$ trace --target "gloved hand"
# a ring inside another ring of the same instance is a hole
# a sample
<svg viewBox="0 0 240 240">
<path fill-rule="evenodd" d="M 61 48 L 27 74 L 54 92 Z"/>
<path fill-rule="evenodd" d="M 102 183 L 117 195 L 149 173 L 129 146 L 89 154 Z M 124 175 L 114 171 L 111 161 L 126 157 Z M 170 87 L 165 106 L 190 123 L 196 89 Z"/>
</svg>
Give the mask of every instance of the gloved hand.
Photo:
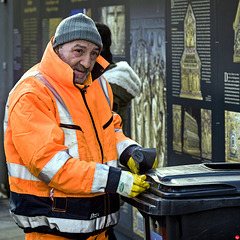
<svg viewBox="0 0 240 240">
<path fill-rule="evenodd" d="M 121 155 L 120 158 L 120 163 L 129 168 L 131 172 L 135 173 L 136 174 L 140 172 L 144 173 L 150 169 L 153 169 L 157 167 L 156 149 L 154 148 L 143 148 L 139 146 L 133 145 L 135 146 L 130 146 L 126 149 L 124 151 Z"/>
<path fill-rule="evenodd" d="M 132 197 L 136 197 L 136 196 L 150 187 L 149 183 L 148 183 L 145 181 L 146 177 L 146 175 L 141 175 L 133 174 L 127 171 L 121 171 L 121 174 L 119 182 L 117 189 L 117 193 L 118 193 L 123 196 L 131 198 Z"/>
</svg>

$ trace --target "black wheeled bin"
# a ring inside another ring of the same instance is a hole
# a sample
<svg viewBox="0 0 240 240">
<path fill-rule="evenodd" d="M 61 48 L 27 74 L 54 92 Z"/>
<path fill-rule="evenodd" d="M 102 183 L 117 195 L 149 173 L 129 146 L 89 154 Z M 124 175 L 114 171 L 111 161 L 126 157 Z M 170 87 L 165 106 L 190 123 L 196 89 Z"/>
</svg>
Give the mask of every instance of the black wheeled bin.
<svg viewBox="0 0 240 240">
<path fill-rule="evenodd" d="M 147 174 L 147 180 L 151 185 L 149 190 L 135 198 L 129 199 L 124 197 L 124 200 L 139 210 L 144 217 L 145 229 L 145 240 L 208 240 L 233 240 L 240 239 L 240 164 L 236 163 L 204 163 L 202 164 L 196 164 L 159 168 L 155 170 L 150 170 Z"/>
</svg>

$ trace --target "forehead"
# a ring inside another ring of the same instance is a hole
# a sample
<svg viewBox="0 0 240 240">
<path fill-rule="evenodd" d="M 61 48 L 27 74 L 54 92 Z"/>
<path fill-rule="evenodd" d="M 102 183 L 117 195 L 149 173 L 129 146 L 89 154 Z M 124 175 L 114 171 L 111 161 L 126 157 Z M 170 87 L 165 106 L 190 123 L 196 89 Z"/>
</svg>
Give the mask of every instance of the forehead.
<svg viewBox="0 0 240 240">
<path fill-rule="evenodd" d="M 91 50 L 100 50 L 100 48 L 95 44 L 89 41 L 83 40 L 76 40 L 63 44 L 64 47 L 71 48 L 83 48 Z"/>
</svg>

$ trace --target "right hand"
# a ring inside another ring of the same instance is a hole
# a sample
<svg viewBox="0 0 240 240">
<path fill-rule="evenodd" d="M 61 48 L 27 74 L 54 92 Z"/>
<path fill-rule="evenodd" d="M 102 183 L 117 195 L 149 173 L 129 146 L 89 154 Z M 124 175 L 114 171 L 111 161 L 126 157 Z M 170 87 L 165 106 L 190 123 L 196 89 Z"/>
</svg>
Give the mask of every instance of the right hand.
<svg viewBox="0 0 240 240">
<path fill-rule="evenodd" d="M 158 164 L 157 159 L 156 152 L 156 148 L 144 148 L 139 145 L 130 145 L 124 150 L 120 156 L 120 162 L 123 166 L 128 167 L 131 172 L 136 174 L 140 173 L 144 173 L 148 171 L 149 169 L 153 169 L 157 167 Z"/>
<path fill-rule="evenodd" d="M 136 174 L 140 172 L 144 173 L 148 171 L 150 169 L 154 169 L 156 168 L 158 164 L 156 154 L 156 149 L 154 148 L 144 148 L 137 146 L 132 150 L 131 155 L 127 163 L 128 166 L 131 171 L 132 172 Z"/>
<path fill-rule="evenodd" d="M 131 198 L 136 196 L 150 187 L 149 183 L 146 182 L 146 175 L 142 175 L 132 174 L 131 172 L 125 171 L 121 171 L 121 174 L 119 182 L 117 189 L 117 193 L 118 193 L 123 196 Z"/>
</svg>

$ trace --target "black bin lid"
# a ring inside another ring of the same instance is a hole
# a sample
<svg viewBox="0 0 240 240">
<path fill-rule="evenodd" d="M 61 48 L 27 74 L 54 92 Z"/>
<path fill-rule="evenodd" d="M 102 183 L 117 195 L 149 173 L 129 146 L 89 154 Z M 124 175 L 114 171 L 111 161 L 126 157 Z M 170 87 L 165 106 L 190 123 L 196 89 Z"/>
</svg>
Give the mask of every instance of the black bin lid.
<svg viewBox="0 0 240 240">
<path fill-rule="evenodd" d="M 183 165 L 170 167 L 158 168 L 154 170 L 150 170 L 147 174 L 147 179 L 151 184 L 150 192 L 154 194 L 163 198 L 178 198 L 201 197 L 213 196 L 222 195 L 233 195 L 240 194 L 240 163 L 206 163 L 202 164 L 197 164 Z"/>
<path fill-rule="evenodd" d="M 240 208 L 240 163 L 208 163 L 206 164 L 196 164 L 159 168 L 155 170 L 151 170 L 146 173 L 147 179 L 151 185 L 150 189 L 146 191 L 134 198 L 122 198 L 128 203 L 135 207 L 140 211 L 149 215 L 161 216 L 172 215 L 180 215 L 187 214 L 214 209 L 225 209 L 229 207 Z"/>
</svg>

